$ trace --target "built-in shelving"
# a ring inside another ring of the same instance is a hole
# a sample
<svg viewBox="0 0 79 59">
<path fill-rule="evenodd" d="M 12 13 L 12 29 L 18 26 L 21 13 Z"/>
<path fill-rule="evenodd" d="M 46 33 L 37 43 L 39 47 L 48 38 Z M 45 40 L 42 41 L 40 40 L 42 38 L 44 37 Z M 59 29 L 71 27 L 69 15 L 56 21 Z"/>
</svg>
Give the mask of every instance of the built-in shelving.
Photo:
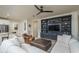
<svg viewBox="0 0 79 59">
<path fill-rule="evenodd" d="M 66 34 L 71 35 L 71 15 L 68 15 L 66 16 L 57 17 L 53 18 L 45 19 L 41 20 L 41 37 L 45 38 L 54 39 L 54 37 L 56 37 L 58 35 Z M 56 24 L 60 26 L 59 29 L 60 27 L 60 31 L 49 31 L 49 25 L 56 25 Z"/>
</svg>

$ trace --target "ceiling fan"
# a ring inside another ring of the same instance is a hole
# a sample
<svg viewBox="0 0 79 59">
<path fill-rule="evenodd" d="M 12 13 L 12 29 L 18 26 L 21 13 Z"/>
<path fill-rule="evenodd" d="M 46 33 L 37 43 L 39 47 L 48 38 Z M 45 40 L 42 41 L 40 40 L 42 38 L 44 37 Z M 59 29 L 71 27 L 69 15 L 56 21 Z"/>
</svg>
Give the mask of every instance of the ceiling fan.
<svg viewBox="0 0 79 59">
<path fill-rule="evenodd" d="M 39 10 L 39 12 L 35 15 L 39 15 L 41 13 L 52 13 L 54 11 L 45 11 L 43 7 L 43 6 L 38 7 L 37 5 L 34 5 L 37 10 Z"/>
</svg>

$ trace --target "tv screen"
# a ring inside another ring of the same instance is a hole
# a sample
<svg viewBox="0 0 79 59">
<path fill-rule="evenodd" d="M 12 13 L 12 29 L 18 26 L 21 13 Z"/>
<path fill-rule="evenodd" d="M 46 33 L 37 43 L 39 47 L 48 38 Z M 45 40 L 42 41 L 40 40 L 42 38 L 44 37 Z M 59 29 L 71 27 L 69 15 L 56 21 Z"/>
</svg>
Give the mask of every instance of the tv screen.
<svg viewBox="0 0 79 59">
<path fill-rule="evenodd" d="M 60 31 L 60 25 L 49 25 L 49 29 L 48 27 L 49 31 Z"/>
</svg>

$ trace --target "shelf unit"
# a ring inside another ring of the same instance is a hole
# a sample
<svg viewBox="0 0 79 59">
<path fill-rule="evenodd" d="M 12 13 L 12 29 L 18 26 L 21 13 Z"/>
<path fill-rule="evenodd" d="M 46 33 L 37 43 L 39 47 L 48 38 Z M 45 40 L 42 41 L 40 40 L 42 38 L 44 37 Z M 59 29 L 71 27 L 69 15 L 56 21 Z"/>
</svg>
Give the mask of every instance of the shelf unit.
<svg viewBox="0 0 79 59">
<path fill-rule="evenodd" d="M 57 35 L 68 34 L 66 35 L 71 35 L 71 19 L 72 15 L 69 15 L 65 16 L 58 17 L 46 19 L 41 20 L 41 37 L 45 38 L 54 39 L 58 38 L 57 37 Z M 49 24 L 60 24 L 60 29 L 61 27 L 60 31 L 56 32 L 54 31 L 50 31 L 48 30 Z M 54 37 L 55 37 L 56 38 L 54 38 Z"/>
</svg>

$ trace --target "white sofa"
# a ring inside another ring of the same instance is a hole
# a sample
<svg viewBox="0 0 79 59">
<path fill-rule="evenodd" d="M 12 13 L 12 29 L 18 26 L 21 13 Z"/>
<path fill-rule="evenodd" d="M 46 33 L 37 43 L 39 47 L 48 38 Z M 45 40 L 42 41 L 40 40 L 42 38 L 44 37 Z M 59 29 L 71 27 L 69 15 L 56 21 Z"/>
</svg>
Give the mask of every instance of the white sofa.
<svg viewBox="0 0 79 59">
<path fill-rule="evenodd" d="M 25 53 L 26 51 L 24 49 L 20 48 L 19 44 L 16 40 L 15 44 L 14 42 L 11 42 L 14 40 L 4 40 L 1 45 L 0 48 L 0 52 L 5 53 Z"/>
<path fill-rule="evenodd" d="M 5 40 L 3 41 L 0 47 L 0 52 L 3 53 L 46 53 L 46 52 L 40 49 L 35 47 L 28 44 L 25 44 L 23 40 L 22 41 L 20 36 L 19 40 L 16 36 L 13 38 L 9 38 L 11 39 Z"/>
<path fill-rule="evenodd" d="M 18 38 L 15 36 L 16 37 L 6 40 L 3 41 L 0 47 L 0 51 L 3 53 L 46 53 L 48 52 L 44 51 L 43 50 L 36 47 L 32 46 L 28 44 L 25 44 L 23 40 L 22 41 L 22 37 L 18 37 Z M 79 54 L 79 41 L 73 38 L 71 40 L 71 36 L 67 35 L 59 36 L 58 34 L 56 45 L 55 43 L 54 48 L 53 46 L 50 52 L 51 53 L 77 53 L 78 52 Z"/>
<path fill-rule="evenodd" d="M 2 42 L 2 38 L 0 36 L 0 46 Z"/>
<path fill-rule="evenodd" d="M 71 53 L 79 53 L 79 41 L 73 38 L 70 40 L 69 46 L 71 51 Z"/>
<path fill-rule="evenodd" d="M 68 35 L 64 35 L 62 36 L 58 35 L 57 40 L 57 42 L 56 43 L 51 51 L 51 53 L 79 53 L 79 43 L 78 39 L 72 38 L 70 38 L 72 37 Z"/>
<path fill-rule="evenodd" d="M 70 51 L 69 44 L 68 44 L 71 38 L 72 37 L 68 35 L 64 35 L 62 36 L 58 35 L 56 44 L 54 46 L 51 52 L 54 53 L 69 53 Z"/>
</svg>

